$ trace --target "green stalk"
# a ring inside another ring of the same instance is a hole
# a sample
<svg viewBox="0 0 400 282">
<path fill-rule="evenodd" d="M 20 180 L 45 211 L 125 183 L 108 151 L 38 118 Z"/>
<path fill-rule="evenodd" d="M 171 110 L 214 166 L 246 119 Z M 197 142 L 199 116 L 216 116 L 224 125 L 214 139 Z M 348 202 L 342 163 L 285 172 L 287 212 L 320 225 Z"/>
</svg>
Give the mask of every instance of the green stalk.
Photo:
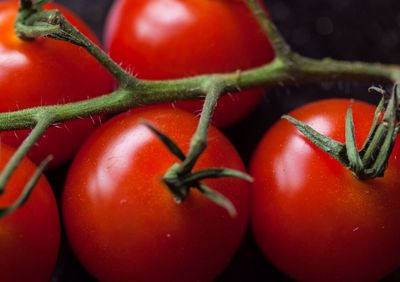
<svg viewBox="0 0 400 282">
<path fill-rule="evenodd" d="M 112 60 L 99 48 L 77 30 L 61 15 L 55 11 L 32 11 L 26 14 L 26 10 L 21 10 L 16 25 L 17 33 L 26 38 L 33 38 L 44 36 L 66 41 L 82 46 L 110 71 L 119 83 L 121 88 L 107 95 L 84 101 L 60 105 L 40 107 L 7 113 L 0 113 L 0 130 L 20 129 L 31 127 L 34 123 L 34 116 L 43 109 L 55 113 L 54 122 L 63 122 L 80 117 L 86 117 L 100 113 L 121 112 L 133 107 L 183 100 L 202 99 L 204 94 L 202 87 L 212 80 L 222 81 L 222 93 L 263 86 L 270 87 L 280 84 L 289 85 L 298 85 L 298 83 L 343 80 L 377 80 L 393 82 L 400 78 L 400 67 L 396 65 L 388 65 L 357 62 L 338 61 L 331 59 L 318 60 L 301 56 L 293 52 L 286 43 L 273 24 L 267 17 L 256 1 L 248 0 L 247 3 L 258 20 L 262 28 L 269 37 L 277 56 L 273 61 L 260 67 L 228 73 L 220 74 L 201 75 L 193 77 L 172 80 L 152 81 L 140 80 L 133 77 Z"/>
<path fill-rule="evenodd" d="M 198 126 L 191 140 L 190 146 L 188 154 L 186 158 L 181 165 L 181 169 L 177 174 L 185 174 L 192 170 L 198 159 L 207 146 L 207 138 L 209 126 L 218 100 L 224 87 L 222 82 L 217 80 L 211 80 L 206 83 L 203 91 L 207 93 L 202 110 Z"/>
<path fill-rule="evenodd" d="M 82 47 L 112 74 L 119 84 L 119 89 L 107 95 L 67 104 L 37 107 L 13 112 L 0 113 L 0 130 L 12 130 L 35 127 L 32 133 L 22 145 L 0 176 L 0 193 L 4 192 L 4 188 L 10 176 L 22 158 L 50 124 L 105 113 L 115 113 L 139 106 L 183 100 L 201 99 L 207 93 L 203 111 L 197 130 L 192 139 L 190 149 L 186 157 L 175 143 L 156 129 L 151 128 L 182 162 L 173 165 L 165 175 L 164 180 L 176 196 L 182 200 L 187 196 L 190 186 L 194 186 L 215 202 L 224 207 L 233 215 L 235 211 L 229 200 L 200 182 L 205 177 L 215 173 L 214 177 L 233 176 L 247 179 L 241 173 L 235 174 L 231 170 L 223 172 L 219 169 L 193 173 L 192 169 L 206 146 L 206 140 L 209 123 L 216 103 L 221 93 L 232 92 L 262 86 L 289 85 L 312 82 L 343 80 L 378 80 L 392 83 L 400 79 L 400 66 L 334 60 L 329 58 L 320 60 L 304 57 L 292 51 L 271 21 L 270 21 L 257 0 L 247 0 L 246 2 L 266 35 L 271 41 L 276 57 L 273 61 L 260 67 L 228 73 L 204 75 L 173 80 L 153 81 L 140 80 L 131 75 L 109 58 L 107 54 L 77 30 L 57 11 L 43 11 L 41 8 L 45 1 L 20 0 L 20 9 L 15 25 L 17 34 L 23 39 L 32 40 L 38 37 L 47 37 L 68 42 Z M 398 131 L 396 120 L 390 119 L 384 120 L 391 126 L 387 128 L 377 121 L 375 127 L 371 129 L 371 136 L 365 143 L 365 148 L 359 152 L 355 151 L 354 129 L 350 110 L 346 125 L 346 145 L 320 135 L 307 126 L 289 117 L 286 117 L 323 147 L 331 146 L 329 149 L 332 155 L 345 165 L 356 170 L 356 174 L 361 178 L 380 175 L 387 159 Z M 24 202 L 32 187 L 29 183 L 24 193 L 12 208 Z M 377 157 L 372 162 L 367 156 Z M 34 183 L 38 179 L 34 177 L 30 183 Z M 393 112 L 386 116 L 393 118 Z M 392 104 L 398 105 L 397 99 Z"/>
<path fill-rule="evenodd" d="M 10 159 L 7 163 L 5 167 L 1 172 L 0 177 L 0 195 L 4 193 L 6 186 L 12 175 L 16 169 L 28 152 L 29 150 L 43 134 L 51 123 L 53 122 L 51 114 L 49 114 L 44 112 L 37 116 L 37 123 L 36 125 L 28 136 L 18 148 Z M 10 214 L 25 203 L 28 199 L 36 184 L 40 178 L 44 170 L 48 163 L 52 160 L 52 156 L 48 156 L 39 166 L 28 182 L 23 189 L 21 195 L 17 199 L 11 206 L 5 207 L 0 207 L 0 218 L 1 218 Z"/>
<path fill-rule="evenodd" d="M 0 208 L 0 219 L 10 214 L 20 207 L 24 204 L 25 204 L 33 190 L 35 186 L 39 180 L 45 168 L 52 158 L 50 155 L 49 157 L 42 161 L 28 182 L 23 189 L 22 192 L 15 202 L 10 206 L 8 207 L 4 207 Z"/>
<path fill-rule="evenodd" d="M 13 173 L 16 169 L 29 150 L 36 142 L 42 135 L 48 127 L 53 121 L 51 115 L 43 114 L 37 117 L 37 123 L 36 125 L 29 135 L 18 148 L 5 167 L 1 172 L 0 177 L 0 195 L 4 193 L 6 185 Z"/>
</svg>

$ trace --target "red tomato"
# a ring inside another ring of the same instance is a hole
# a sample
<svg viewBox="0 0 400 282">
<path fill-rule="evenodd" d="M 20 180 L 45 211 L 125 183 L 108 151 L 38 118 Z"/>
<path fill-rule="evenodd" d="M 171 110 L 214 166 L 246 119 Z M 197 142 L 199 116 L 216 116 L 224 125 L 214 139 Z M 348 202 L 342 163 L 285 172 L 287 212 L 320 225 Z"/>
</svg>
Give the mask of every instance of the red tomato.
<svg viewBox="0 0 400 282">
<path fill-rule="evenodd" d="M 57 104 L 80 100 L 106 93 L 110 91 L 112 86 L 111 76 L 88 54 L 81 48 L 68 43 L 47 39 L 38 39 L 34 41 L 23 41 L 17 37 L 14 31 L 14 22 L 18 6 L 18 1 L 1 1 L 0 7 L 0 112 L 6 112 L 35 106 Z M 90 119 L 84 119 L 71 122 L 48 129 L 45 134 L 31 151 L 29 155 L 37 164 L 50 154 L 54 156 L 51 166 L 57 165 L 72 157 L 76 150 L 86 137 L 95 127 L 95 122 Z M 1 133 L 1 140 L 14 146 L 18 146 L 28 134 L 27 130 L 13 132 Z M 96 41 L 93 35 L 83 23 L 70 12 L 59 6 L 45 6 L 60 9 L 65 16 L 79 29 L 93 40 Z"/>
<path fill-rule="evenodd" d="M 384 177 L 366 181 L 360 181 L 338 162 L 312 144 L 289 122 L 282 120 L 277 122 L 263 138 L 254 154 L 251 164 L 251 173 L 255 180 L 253 193 L 252 220 L 254 234 L 260 247 L 267 257 L 281 270 L 299 281 L 376 281 L 400 266 L 400 148 L 398 144 L 395 146 Z M 333 99 L 308 104 L 290 113 L 294 117 L 333 139 L 344 142 L 345 131 L 344 127 L 347 108 L 352 104 L 353 110 L 357 145 L 360 149 L 368 134 L 374 113 L 374 107 L 363 102 Z"/>
<path fill-rule="evenodd" d="M 175 140 L 186 153 L 192 135 L 197 125 L 197 119 L 190 114 L 182 111 L 165 108 L 152 108 L 145 110 L 119 115 L 104 125 L 90 137 L 77 156 L 73 163 L 68 175 L 62 200 L 64 217 L 67 235 L 76 254 L 83 265 L 100 281 L 210 281 L 222 271 L 233 255 L 241 240 L 247 224 L 249 208 L 249 185 L 242 180 L 229 178 L 203 181 L 208 185 L 228 197 L 236 207 L 238 214 L 235 218 L 230 217 L 226 210 L 214 204 L 196 190 L 192 191 L 185 202 L 177 205 L 161 178 L 170 166 L 178 161 L 149 129 L 139 122 L 145 119 Z M 226 167 L 244 170 L 243 165 L 236 151 L 225 137 L 215 128 L 211 126 L 208 139 L 209 145 L 194 170 L 207 167 Z"/>
<path fill-rule="evenodd" d="M 272 60 L 274 55 L 270 44 L 243 0 L 223 0 L 219 1 L 211 0 L 198 1 L 192 0 L 139 0 L 135 1 L 125 0 L 116 1 L 107 19 L 105 41 L 111 57 L 140 78 L 149 79 L 171 79 L 216 72 L 227 72 L 259 66 Z M 227 126 L 241 119 L 255 107 L 262 97 L 264 91 L 259 89 L 236 95 L 230 95 L 220 99 L 214 118 L 215 124 L 219 126 Z M 178 102 L 178 106 L 197 114 L 201 111 L 202 101 Z"/>
<path fill-rule="evenodd" d="M 0 219 L 0 281 L 14 282 L 27 281 L 49 281 L 56 263 L 60 240 L 60 228 L 58 211 L 55 198 L 49 185 L 44 176 L 42 176 L 25 204 L 11 214 L 5 217 Z M 5 193 L 0 196 L 0 207 L 7 207 L 13 204 L 36 169 L 35 165 L 31 161 L 25 158 L 14 173 L 6 187 Z M 0 169 L 1 171 L 14 152 L 14 149 L 4 144 L 0 144 Z"/>
</svg>

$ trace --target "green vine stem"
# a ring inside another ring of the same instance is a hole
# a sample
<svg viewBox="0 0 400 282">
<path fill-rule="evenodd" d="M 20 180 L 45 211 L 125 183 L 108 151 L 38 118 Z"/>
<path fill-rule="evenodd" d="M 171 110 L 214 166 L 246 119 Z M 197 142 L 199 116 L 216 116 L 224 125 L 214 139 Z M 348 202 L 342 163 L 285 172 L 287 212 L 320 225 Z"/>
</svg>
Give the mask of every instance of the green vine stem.
<svg viewBox="0 0 400 282">
<path fill-rule="evenodd" d="M 44 106 L 26 109 L 12 112 L 0 113 L 0 130 L 14 130 L 35 127 L 34 132 L 40 133 L 40 123 L 37 119 L 38 115 L 50 116 L 49 123 L 59 123 L 78 118 L 87 117 L 103 113 L 115 113 L 139 106 L 183 100 L 200 99 L 210 92 L 222 93 L 233 92 L 253 87 L 297 84 L 307 82 L 314 82 L 342 80 L 377 80 L 392 83 L 400 79 L 400 66 L 375 63 L 354 62 L 325 59 L 320 60 L 305 57 L 293 52 L 265 13 L 257 0 L 246 0 L 247 5 L 258 21 L 262 29 L 270 40 L 276 54 L 275 59 L 271 62 L 256 68 L 228 73 L 203 75 L 173 80 L 154 81 L 140 80 L 131 75 L 112 60 L 98 47 L 83 35 L 64 18 L 57 10 L 42 10 L 42 6 L 46 1 L 42 0 L 34 1 L 20 0 L 20 8 L 15 25 L 17 34 L 23 39 L 32 40 L 38 37 L 47 37 L 75 44 L 85 49 L 105 67 L 112 74 L 119 84 L 119 88 L 110 94 L 87 100 L 60 105 Z M 208 122 L 200 122 L 204 127 L 198 129 L 187 157 L 182 153 L 181 157 L 182 163 L 173 168 L 180 176 L 185 175 L 192 169 L 198 157 L 205 148 L 204 139 L 208 127 L 209 118 L 205 112 L 203 119 Z M 21 148 L 0 178 L 0 183 L 4 187 L 10 174 L 18 164 L 18 158 L 24 155 L 32 140 L 37 139 L 36 133 L 27 139 L 29 145 Z M 362 161 L 366 156 L 377 154 L 373 146 L 381 141 L 372 139 L 366 151 L 361 156 Z M 197 188 L 207 195 L 212 195 L 212 190 L 198 181 Z M 358 162 L 357 171 L 361 165 L 356 155 L 347 157 Z M 351 146 L 352 139 L 350 131 L 348 145 Z M 385 130 L 378 126 L 377 131 Z"/>
<path fill-rule="evenodd" d="M 254 16 L 257 20 L 260 26 L 263 30 L 265 34 L 270 40 L 273 48 L 275 52 L 277 58 L 284 59 L 290 57 L 291 51 L 290 47 L 285 41 L 278 31 L 275 25 L 271 24 L 269 19 L 261 5 L 260 6 L 259 0 L 247 0 L 247 4 L 249 8 L 252 12 Z"/>
<path fill-rule="evenodd" d="M 263 29 L 268 36 L 278 56 L 271 62 L 261 67 L 230 73 L 203 75 L 187 78 L 172 80 L 154 81 L 140 80 L 131 76 L 112 60 L 99 48 L 92 43 L 73 27 L 67 21 L 61 14 L 55 11 L 38 11 L 19 17 L 16 26 L 17 32 L 25 37 L 34 38 L 41 36 L 45 36 L 74 43 L 84 48 L 89 52 L 104 66 L 111 72 L 120 84 L 120 88 L 109 94 L 98 98 L 61 105 L 32 108 L 19 111 L 0 114 L 0 130 L 6 130 L 28 128 L 33 126 L 36 113 L 43 110 L 54 113 L 54 122 L 63 122 L 80 117 L 86 117 L 106 112 L 120 112 L 134 107 L 180 100 L 201 99 L 205 94 L 202 86 L 208 81 L 216 78 L 224 84 L 223 92 L 233 92 L 244 89 L 262 86 L 289 85 L 305 82 L 333 81 L 338 79 L 357 80 L 379 80 L 389 82 L 393 82 L 400 78 L 400 67 L 396 65 L 386 65 L 375 63 L 352 62 L 329 59 L 318 60 L 304 57 L 292 51 L 272 23 L 259 6 L 257 1 L 247 0 L 248 5 L 258 19 Z M 48 28 L 43 31 L 44 27 Z M 48 32 L 53 29 L 52 33 Z"/>
<path fill-rule="evenodd" d="M 5 187 L 12 174 L 25 156 L 29 150 L 36 142 L 41 136 L 53 121 L 50 115 L 42 114 L 37 117 L 37 123 L 26 139 L 23 141 L 0 174 L 0 195 L 4 193 Z"/>
<path fill-rule="evenodd" d="M 41 10 L 43 3 L 36 1 L 34 4 L 25 9 L 21 5 L 21 9 L 16 20 L 15 27 L 18 36 L 24 39 L 32 40 L 38 37 L 48 37 L 57 40 L 65 41 L 82 47 L 98 60 L 98 62 L 105 66 L 119 83 L 121 87 L 128 88 L 136 84 L 136 79 L 118 65 L 118 64 L 111 60 L 103 50 L 97 46 L 89 39 L 81 33 L 57 10 Z"/>
<path fill-rule="evenodd" d="M 0 219 L 10 214 L 23 205 L 28 199 L 36 184 L 39 180 L 48 163 L 49 163 L 53 157 L 49 156 L 41 162 L 32 176 L 23 189 L 22 192 L 15 202 L 10 206 L 8 207 L 1 207 L 0 210 Z"/>
<path fill-rule="evenodd" d="M 198 159 L 207 146 L 207 134 L 213 113 L 217 104 L 218 99 L 222 93 L 223 87 L 224 89 L 223 82 L 217 79 L 211 80 L 204 84 L 204 91 L 208 93 L 206 96 L 197 129 L 193 136 L 191 140 L 189 151 L 187 156 L 181 166 L 181 169 L 176 173 L 180 174 L 184 174 L 192 170 Z"/>
<path fill-rule="evenodd" d="M 5 192 L 6 186 L 12 175 L 15 170 L 30 149 L 52 123 L 52 117 L 49 115 L 44 113 L 37 116 L 37 124 L 33 129 L 28 136 L 18 148 L 8 162 L 0 174 L 0 196 Z M 48 163 L 52 160 L 52 156 L 48 156 L 45 160 L 42 161 L 33 175 L 25 186 L 21 194 L 12 205 L 8 207 L 4 207 L 0 208 L 0 218 L 8 215 L 25 203 Z"/>
<path fill-rule="evenodd" d="M 254 180 L 245 173 L 237 170 L 226 168 L 209 168 L 194 172 L 192 171 L 198 159 L 207 147 L 207 139 L 209 126 L 218 100 L 224 88 L 224 83 L 216 78 L 207 82 L 203 87 L 204 91 L 207 92 L 200 118 L 196 131 L 193 135 L 190 144 L 187 157 L 175 142 L 150 124 L 145 123 L 159 138 L 170 151 L 173 154 L 182 162 L 173 164 L 167 171 L 163 177 L 164 182 L 178 203 L 183 202 L 188 196 L 191 188 L 196 188 L 205 196 L 216 204 L 221 206 L 226 209 L 230 216 L 235 217 L 237 213 L 233 204 L 230 200 L 220 193 L 201 182 L 203 180 L 212 178 L 231 177 L 239 178 L 248 181 Z"/>
</svg>

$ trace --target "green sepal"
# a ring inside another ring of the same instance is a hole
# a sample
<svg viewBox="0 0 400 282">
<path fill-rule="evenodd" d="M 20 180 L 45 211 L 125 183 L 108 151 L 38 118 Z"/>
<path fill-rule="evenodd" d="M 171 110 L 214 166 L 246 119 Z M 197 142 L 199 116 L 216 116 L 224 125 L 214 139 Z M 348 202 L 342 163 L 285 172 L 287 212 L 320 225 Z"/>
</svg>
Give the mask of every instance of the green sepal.
<svg viewBox="0 0 400 282">
<path fill-rule="evenodd" d="M 194 172 L 190 170 L 190 171 L 182 170 L 182 166 L 187 160 L 185 155 L 176 143 L 168 136 L 145 121 L 141 123 L 151 130 L 169 150 L 173 154 L 180 159 L 184 163 L 175 163 L 170 167 L 162 178 L 163 181 L 173 196 L 177 203 L 181 203 L 189 196 L 190 188 L 196 188 L 209 199 L 220 206 L 224 207 L 231 216 L 236 216 L 236 211 L 229 199 L 228 199 L 220 193 L 207 186 L 200 181 L 208 179 L 227 177 L 233 177 L 245 180 L 250 182 L 254 181 L 252 177 L 246 173 L 234 169 L 224 168 L 209 168 Z"/>
<path fill-rule="evenodd" d="M 314 144 L 322 150 L 340 162 L 345 166 L 348 167 L 349 165 L 346 155 L 346 148 L 344 144 L 334 140 L 318 132 L 306 124 L 288 115 L 283 115 L 282 118 L 290 122 Z"/>
<path fill-rule="evenodd" d="M 364 165 L 359 154 L 356 144 L 354 129 L 354 124 L 352 112 L 352 107 L 350 106 L 347 111 L 345 125 L 345 140 L 346 152 L 349 164 L 349 168 L 357 175 L 363 172 L 364 168 Z"/>
<path fill-rule="evenodd" d="M 170 152 L 180 160 L 183 161 L 187 158 L 186 157 L 185 155 L 178 145 L 168 136 L 153 126 L 149 123 L 145 121 L 140 122 L 151 130 L 159 139 L 169 150 Z"/>
<path fill-rule="evenodd" d="M 209 168 L 191 173 L 186 176 L 187 177 L 182 177 L 181 182 L 186 184 L 191 185 L 202 180 L 212 178 L 217 178 L 232 177 L 242 179 L 249 182 L 253 182 L 253 178 L 249 175 L 248 174 L 238 170 L 226 168 Z"/>
<path fill-rule="evenodd" d="M 396 123 L 397 119 L 398 96 L 397 95 L 397 86 L 392 93 L 386 110 L 381 123 L 380 126 L 386 128 L 386 133 L 384 137 L 382 145 L 381 145 L 372 167 L 369 172 L 370 174 L 367 173 L 368 178 L 373 178 L 379 176 L 383 176 L 389 158 L 394 146 L 397 135 Z"/>
<path fill-rule="evenodd" d="M 237 216 L 237 212 L 232 202 L 226 197 L 222 194 L 201 183 L 199 183 L 198 187 L 197 185 L 198 190 L 210 200 L 216 204 L 224 208 L 232 218 Z"/>
<path fill-rule="evenodd" d="M 385 99 L 383 94 L 382 97 L 377 107 L 376 108 L 373 121 L 368 135 L 360 151 L 360 155 L 365 155 L 365 151 L 366 151 L 371 142 L 371 140 L 374 135 L 376 131 L 378 126 L 378 122 L 382 112 L 384 109 L 384 107 Z M 372 89 L 376 89 L 374 88 L 369 88 Z"/>
</svg>

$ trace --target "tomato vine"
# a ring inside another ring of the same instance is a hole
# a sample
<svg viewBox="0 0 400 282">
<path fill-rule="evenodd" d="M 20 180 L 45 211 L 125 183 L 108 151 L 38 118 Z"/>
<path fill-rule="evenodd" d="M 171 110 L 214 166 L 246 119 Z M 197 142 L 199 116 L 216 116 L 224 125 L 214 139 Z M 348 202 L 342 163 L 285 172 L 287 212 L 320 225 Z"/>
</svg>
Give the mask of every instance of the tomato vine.
<svg viewBox="0 0 400 282">
<path fill-rule="evenodd" d="M 0 130 L 35 128 L 34 132 L 40 132 L 42 127 L 46 128 L 52 124 L 63 122 L 73 119 L 92 116 L 102 113 L 112 113 L 124 111 L 139 106 L 182 100 L 201 99 L 207 92 L 206 86 L 218 80 L 219 92 L 223 93 L 261 86 L 273 86 L 279 84 L 289 85 L 308 82 L 330 81 L 339 79 L 362 80 L 378 78 L 391 83 L 396 82 L 400 77 L 400 67 L 395 65 L 387 65 L 375 63 L 354 62 L 325 59 L 320 60 L 305 57 L 293 51 L 280 34 L 256 0 L 249 0 L 245 1 L 259 23 L 265 34 L 270 40 L 276 55 L 274 60 L 260 67 L 228 73 L 202 75 L 180 79 L 157 81 L 150 81 L 138 79 L 123 69 L 104 52 L 69 23 L 62 14 L 54 10 L 43 10 L 42 6 L 47 1 L 38 1 L 20 0 L 20 10 L 15 26 L 17 34 L 22 38 L 32 40 L 38 37 L 47 37 L 72 43 L 82 47 L 101 63 L 114 77 L 118 81 L 119 88 L 109 94 L 87 100 L 60 105 L 44 106 L 26 109 L 19 111 L 0 113 Z M 0 176 L 0 187 L 4 187 L 9 177 L 19 161 L 36 141 L 40 134 L 29 137 Z M 33 188 L 29 185 L 27 189 Z"/>
</svg>

